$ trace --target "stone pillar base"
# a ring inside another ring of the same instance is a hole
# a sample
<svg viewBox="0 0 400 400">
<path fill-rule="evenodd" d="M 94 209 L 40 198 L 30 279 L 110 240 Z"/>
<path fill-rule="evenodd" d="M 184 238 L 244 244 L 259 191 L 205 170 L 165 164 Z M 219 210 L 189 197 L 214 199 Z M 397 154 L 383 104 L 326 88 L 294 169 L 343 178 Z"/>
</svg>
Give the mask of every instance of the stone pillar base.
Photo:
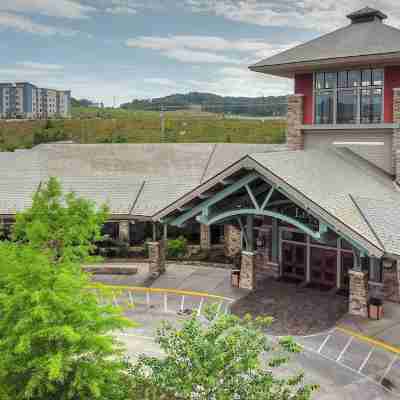
<svg viewBox="0 0 400 400">
<path fill-rule="evenodd" d="M 153 276 L 158 276 L 165 272 L 166 268 L 165 269 L 166 261 L 166 255 L 165 242 L 163 240 L 155 242 L 148 242 L 149 254 L 149 273 Z"/>
<path fill-rule="evenodd" d="M 206 224 L 201 224 L 200 227 L 200 246 L 202 250 L 206 250 L 206 251 L 210 250 L 211 246 L 211 235 L 210 226 L 204 225 Z"/>
<path fill-rule="evenodd" d="M 225 256 L 231 258 L 235 257 L 240 253 L 241 249 L 241 234 L 240 230 L 233 225 L 224 225 L 224 248 Z"/>
<path fill-rule="evenodd" d="M 255 254 L 250 252 L 242 252 L 241 263 L 241 267 L 239 287 L 245 289 L 254 290 L 256 286 L 256 281 Z"/>
<path fill-rule="evenodd" d="M 385 300 L 393 302 L 400 303 L 400 272 L 396 262 L 391 268 L 384 268 L 383 272 L 384 298 Z"/>
<path fill-rule="evenodd" d="M 351 270 L 349 272 L 350 283 L 349 304 L 349 314 L 354 315 L 365 317 L 368 318 L 368 305 L 369 295 L 368 274 L 367 272 L 363 272 Z"/>
<path fill-rule="evenodd" d="M 280 277 L 280 265 L 277 263 L 272 262 L 268 262 L 264 270 L 266 271 L 264 273 L 268 276 L 277 279 Z"/>
</svg>

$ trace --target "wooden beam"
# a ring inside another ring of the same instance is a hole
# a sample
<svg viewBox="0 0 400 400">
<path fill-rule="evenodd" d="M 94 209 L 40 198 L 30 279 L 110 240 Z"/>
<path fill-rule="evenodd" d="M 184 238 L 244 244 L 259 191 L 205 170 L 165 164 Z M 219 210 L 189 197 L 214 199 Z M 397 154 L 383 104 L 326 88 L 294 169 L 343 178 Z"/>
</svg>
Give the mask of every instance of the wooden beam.
<svg viewBox="0 0 400 400">
<path fill-rule="evenodd" d="M 266 197 L 263 203 L 262 204 L 261 209 L 264 210 L 268 204 L 268 203 L 272 196 L 275 190 L 274 186 L 273 188 L 272 186 L 271 188 L 267 195 L 266 196 Z"/>
<path fill-rule="evenodd" d="M 256 199 L 251 189 L 247 183 L 245 186 L 245 187 L 250 198 L 256 210 L 260 208 Z"/>
<path fill-rule="evenodd" d="M 217 215 L 210 218 L 198 217 L 198 221 L 202 223 L 207 225 L 211 225 L 216 223 L 224 219 L 250 215 L 255 215 L 268 216 L 288 223 L 298 228 L 305 233 L 317 240 L 320 240 L 321 236 L 320 232 L 316 232 L 306 225 L 304 223 L 300 222 L 293 218 L 279 213 L 267 210 L 245 209 L 239 209 L 237 210 L 231 210 Z"/>
<path fill-rule="evenodd" d="M 257 179 L 259 175 L 255 173 L 250 173 L 250 174 L 240 179 L 230 186 L 217 193 L 212 197 L 198 205 L 193 208 L 182 215 L 174 219 L 170 224 L 176 226 L 180 226 L 188 220 L 201 213 L 204 208 L 208 208 L 232 194 L 247 184 Z"/>
</svg>

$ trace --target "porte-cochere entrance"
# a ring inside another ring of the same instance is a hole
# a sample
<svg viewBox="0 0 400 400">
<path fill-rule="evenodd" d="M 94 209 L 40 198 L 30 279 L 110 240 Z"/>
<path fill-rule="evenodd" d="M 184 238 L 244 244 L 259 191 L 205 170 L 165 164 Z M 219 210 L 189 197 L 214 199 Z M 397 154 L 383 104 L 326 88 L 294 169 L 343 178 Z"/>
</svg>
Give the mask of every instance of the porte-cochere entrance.
<svg viewBox="0 0 400 400">
<path fill-rule="evenodd" d="M 252 290 L 256 288 L 257 282 L 263 279 L 272 278 L 312 287 L 333 293 L 340 292 L 349 294 L 349 313 L 366 316 L 369 298 L 368 284 L 372 278 L 381 276 L 381 252 L 362 236 L 337 219 L 299 192 L 295 191 L 280 178 L 261 169 L 247 161 L 244 167 L 235 166 L 207 182 L 160 213 L 160 222 L 164 224 L 164 238 L 166 238 L 168 225 L 180 227 L 194 220 L 205 226 L 221 225 L 233 227 L 229 231 L 238 231 L 240 240 L 235 239 L 232 245 L 225 243 L 231 255 L 241 257 L 240 287 Z M 225 236 L 225 242 L 229 242 L 230 238 Z M 231 250 L 237 245 L 236 251 Z"/>
</svg>

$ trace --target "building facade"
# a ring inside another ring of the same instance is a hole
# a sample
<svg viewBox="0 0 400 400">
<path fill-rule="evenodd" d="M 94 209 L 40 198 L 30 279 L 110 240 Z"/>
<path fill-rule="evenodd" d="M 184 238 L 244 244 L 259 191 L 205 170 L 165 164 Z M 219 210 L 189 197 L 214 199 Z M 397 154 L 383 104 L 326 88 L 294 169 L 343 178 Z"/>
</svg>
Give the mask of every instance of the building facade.
<svg viewBox="0 0 400 400">
<path fill-rule="evenodd" d="M 241 265 L 240 287 L 253 290 L 261 279 L 283 279 L 348 296 L 349 314 L 367 317 L 369 303 L 374 299 L 400 303 L 400 31 L 385 24 L 383 12 L 367 8 L 349 15 L 350 24 L 330 34 L 262 61 L 251 67 L 253 71 L 294 78 L 296 93 L 289 98 L 287 143 L 283 145 L 261 144 L 103 144 L 83 145 L 71 143 L 42 144 L 30 150 L 0 153 L 0 217 L 10 223 L 17 212 L 30 206 L 32 194 L 51 176 L 59 178 L 64 189 L 101 204 L 108 203 L 111 214 L 107 232 L 135 245 L 149 238 L 150 269 L 152 273 L 162 273 L 165 268 L 165 242 L 169 235 L 189 234 L 204 251 L 222 243 L 225 255 Z M 8 91 L 7 104 L 17 104 L 17 96 Z M 45 101 L 53 106 L 57 101 L 53 92 Z"/>
<path fill-rule="evenodd" d="M 50 89 L 39 88 L 28 82 L 18 82 L 16 83 L 0 83 L 0 117 L 4 119 L 37 119 L 60 118 L 69 118 L 71 115 L 71 91 L 61 91 Z"/>
</svg>

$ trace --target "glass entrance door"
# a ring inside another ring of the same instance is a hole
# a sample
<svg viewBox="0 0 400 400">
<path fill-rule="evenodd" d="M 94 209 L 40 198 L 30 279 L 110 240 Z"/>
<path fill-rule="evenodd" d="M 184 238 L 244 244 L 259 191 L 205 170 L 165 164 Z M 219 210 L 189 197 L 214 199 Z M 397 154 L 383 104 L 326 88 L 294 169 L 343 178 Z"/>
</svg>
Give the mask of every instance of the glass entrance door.
<svg viewBox="0 0 400 400">
<path fill-rule="evenodd" d="M 285 277 L 293 278 L 300 280 L 305 280 L 306 272 L 307 254 L 306 250 L 306 246 L 301 244 L 287 243 L 285 241 L 282 245 L 282 272 Z"/>
<path fill-rule="evenodd" d="M 310 267 L 311 271 L 311 282 L 314 283 L 329 287 L 335 287 L 337 283 L 336 281 L 337 275 L 337 251 L 324 249 L 325 248 L 311 247 Z"/>
</svg>

